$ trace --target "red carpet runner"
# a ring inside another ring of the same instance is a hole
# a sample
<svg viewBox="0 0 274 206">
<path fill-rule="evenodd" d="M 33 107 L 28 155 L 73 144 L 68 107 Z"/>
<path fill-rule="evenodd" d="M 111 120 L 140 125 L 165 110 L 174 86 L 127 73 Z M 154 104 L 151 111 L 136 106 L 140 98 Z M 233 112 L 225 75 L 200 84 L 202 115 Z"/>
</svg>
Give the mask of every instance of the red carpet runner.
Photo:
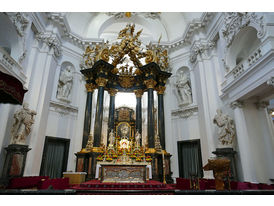
<svg viewBox="0 0 274 206">
<path fill-rule="evenodd" d="M 146 182 L 147 183 L 102 183 L 98 180 L 93 180 L 86 182 L 79 185 L 74 185 L 76 186 L 71 187 L 71 189 L 75 189 L 80 194 L 106 194 L 110 195 L 117 194 L 131 194 L 129 195 L 138 194 L 174 194 L 174 190 L 175 188 L 167 184 L 164 184 L 160 182 L 151 180 Z"/>
</svg>

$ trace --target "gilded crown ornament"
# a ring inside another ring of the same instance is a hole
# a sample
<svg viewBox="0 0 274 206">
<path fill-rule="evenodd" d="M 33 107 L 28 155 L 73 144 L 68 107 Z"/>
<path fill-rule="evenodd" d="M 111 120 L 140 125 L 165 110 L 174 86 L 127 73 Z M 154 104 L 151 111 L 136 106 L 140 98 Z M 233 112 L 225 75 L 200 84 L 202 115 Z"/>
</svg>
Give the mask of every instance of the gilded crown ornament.
<svg viewBox="0 0 274 206">
<path fill-rule="evenodd" d="M 87 68 L 91 68 L 97 60 L 103 60 L 113 65 L 114 69 L 113 73 L 118 73 L 124 66 L 118 68 L 117 65 L 122 64 L 128 58 L 131 60 L 135 67 L 134 71 L 137 70 L 137 73 L 132 73 L 132 75 L 138 75 L 139 70 L 138 69 L 143 66 L 140 60 L 144 58 L 146 63 L 154 62 L 158 64 L 161 70 L 166 71 L 169 65 L 168 52 L 160 47 L 160 43 L 161 37 L 160 37 L 157 45 L 152 46 L 151 42 L 148 46 L 147 44 L 145 51 L 141 47 L 141 42 L 139 38 L 142 32 L 142 29 L 135 34 L 135 24 L 127 24 L 125 28 L 120 31 L 117 38 L 118 41 L 110 45 L 108 41 L 103 43 L 100 45 L 87 46 L 84 55 L 83 53 L 84 63 Z"/>
</svg>

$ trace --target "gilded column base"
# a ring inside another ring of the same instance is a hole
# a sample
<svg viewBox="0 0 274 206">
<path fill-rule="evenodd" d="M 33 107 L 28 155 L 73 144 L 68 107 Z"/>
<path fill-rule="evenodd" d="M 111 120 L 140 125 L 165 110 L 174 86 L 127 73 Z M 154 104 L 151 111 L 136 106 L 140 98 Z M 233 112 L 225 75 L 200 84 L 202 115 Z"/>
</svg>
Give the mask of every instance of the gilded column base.
<svg viewBox="0 0 274 206">
<path fill-rule="evenodd" d="M 155 153 L 156 153 L 156 152 L 155 148 L 149 148 L 144 152 L 147 153 L 152 153 L 150 154 Z"/>
</svg>

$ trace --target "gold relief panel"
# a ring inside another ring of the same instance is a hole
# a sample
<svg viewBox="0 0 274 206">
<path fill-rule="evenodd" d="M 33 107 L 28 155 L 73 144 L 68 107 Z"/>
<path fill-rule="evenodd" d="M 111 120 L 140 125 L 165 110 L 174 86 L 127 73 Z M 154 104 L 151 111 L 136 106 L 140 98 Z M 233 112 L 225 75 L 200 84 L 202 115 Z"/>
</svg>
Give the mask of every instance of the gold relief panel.
<svg viewBox="0 0 274 206">
<path fill-rule="evenodd" d="M 120 76 L 119 79 L 120 82 L 118 83 L 122 86 L 121 87 L 125 88 L 129 88 L 133 86 L 134 84 L 134 77 L 130 76 Z"/>
<path fill-rule="evenodd" d="M 100 86 L 105 87 L 108 81 L 108 79 L 100 77 L 96 79 L 96 82 L 98 86 Z"/>
</svg>

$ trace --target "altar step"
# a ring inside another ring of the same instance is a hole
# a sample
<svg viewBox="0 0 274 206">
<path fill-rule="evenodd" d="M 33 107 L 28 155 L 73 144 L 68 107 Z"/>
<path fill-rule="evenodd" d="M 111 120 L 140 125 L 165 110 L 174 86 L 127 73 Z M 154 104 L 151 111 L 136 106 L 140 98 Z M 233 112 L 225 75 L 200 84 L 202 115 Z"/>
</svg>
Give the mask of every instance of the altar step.
<svg viewBox="0 0 274 206">
<path fill-rule="evenodd" d="M 79 185 L 76 185 L 71 188 L 76 190 L 78 194 L 104 194 L 111 195 L 118 194 L 122 195 L 129 194 L 133 195 L 136 194 L 140 195 L 141 194 L 174 194 L 175 188 L 167 184 L 164 184 L 160 182 L 151 180 L 146 182 L 147 183 L 102 183 L 98 180 L 92 180 L 87 182 L 86 182 Z"/>
</svg>

